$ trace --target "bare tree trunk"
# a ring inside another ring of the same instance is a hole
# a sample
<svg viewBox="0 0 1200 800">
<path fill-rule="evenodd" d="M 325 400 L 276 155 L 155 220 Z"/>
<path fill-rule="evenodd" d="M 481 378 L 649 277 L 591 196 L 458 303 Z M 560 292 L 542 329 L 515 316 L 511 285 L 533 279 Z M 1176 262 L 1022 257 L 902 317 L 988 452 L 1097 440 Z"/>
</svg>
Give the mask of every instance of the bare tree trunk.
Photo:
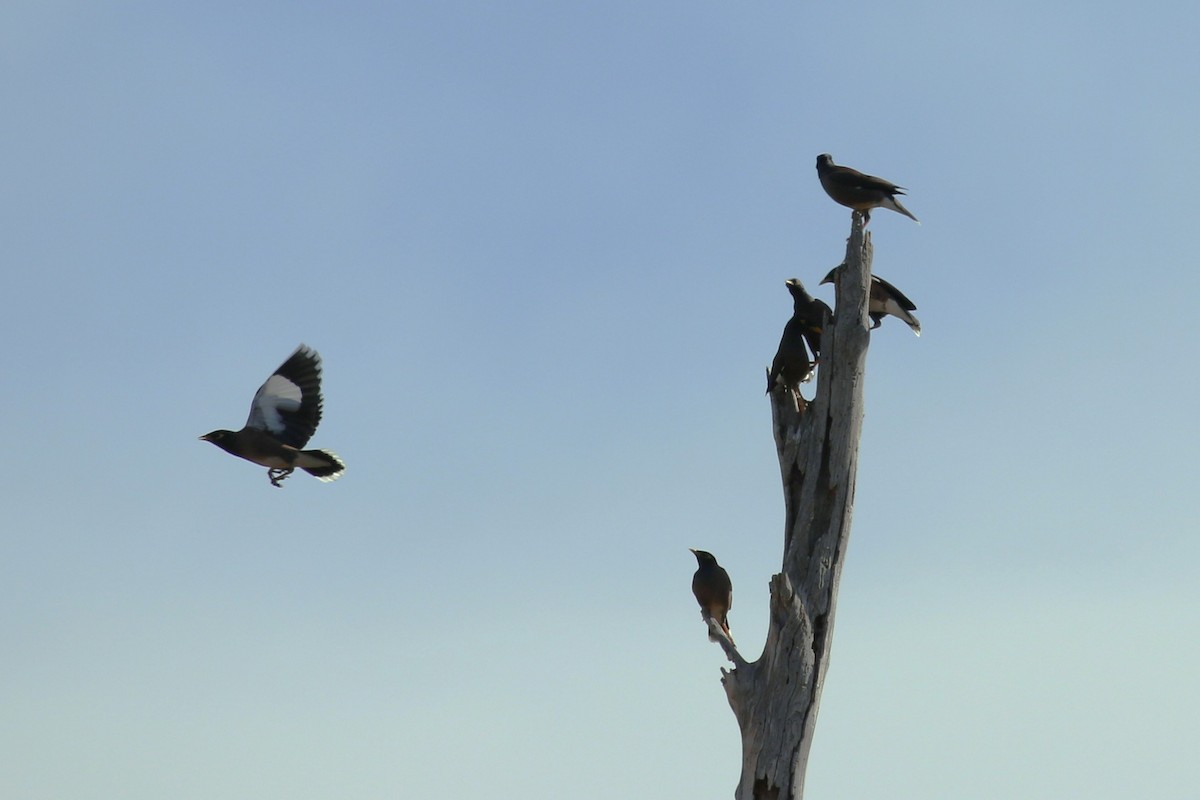
<svg viewBox="0 0 1200 800">
<path fill-rule="evenodd" d="M 736 668 L 724 674 L 723 684 L 742 733 L 743 764 L 736 800 L 800 800 L 832 636 L 837 589 L 849 537 L 863 409 L 863 384 L 868 341 L 867 310 L 872 248 L 861 214 L 854 212 L 844 268 L 837 279 L 837 300 L 833 323 L 824 329 L 815 398 L 797 410 L 786 390 L 770 393 L 774 431 L 785 494 L 785 541 L 782 571 L 771 579 L 770 625 L 763 653 L 757 661 L 748 664 L 729 643 L 721 642 Z"/>
</svg>

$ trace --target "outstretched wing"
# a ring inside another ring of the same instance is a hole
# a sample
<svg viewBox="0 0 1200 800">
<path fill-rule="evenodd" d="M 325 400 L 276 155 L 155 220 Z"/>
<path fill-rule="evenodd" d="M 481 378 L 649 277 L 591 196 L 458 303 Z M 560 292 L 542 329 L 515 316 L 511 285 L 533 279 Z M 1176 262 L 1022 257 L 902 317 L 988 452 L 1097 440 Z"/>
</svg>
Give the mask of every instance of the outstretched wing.
<svg viewBox="0 0 1200 800">
<path fill-rule="evenodd" d="M 315 432 L 322 415 L 322 400 L 320 391 L 321 363 L 319 355 L 313 350 L 302 344 L 267 380 L 258 390 L 253 400 L 246 426 L 269 432 L 284 444 L 297 448 L 303 448 Z"/>
</svg>

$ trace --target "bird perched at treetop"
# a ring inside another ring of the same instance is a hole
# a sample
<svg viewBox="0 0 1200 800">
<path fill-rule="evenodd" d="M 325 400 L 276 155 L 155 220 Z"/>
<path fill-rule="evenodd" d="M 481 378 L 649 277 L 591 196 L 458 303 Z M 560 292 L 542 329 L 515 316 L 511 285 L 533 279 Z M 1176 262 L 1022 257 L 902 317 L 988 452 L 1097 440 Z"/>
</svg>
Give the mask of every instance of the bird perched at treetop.
<svg viewBox="0 0 1200 800">
<path fill-rule="evenodd" d="M 717 623 L 732 645 L 733 641 L 727 619 L 727 614 L 732 605 L 732 585 L 728 575 L 711 553 L 701 550 L 691 549 L 697 560 L 699 567 L 693 576 L 692 589 L 702 611 L 702 617 L 707 624 L 710 619 Z M 709 625 L 709 640 L 718 641 Z"/>
<path fill-rule="evenodd" d="M 872 321 L 871 329 L 873 330 L 881 325 L 883 317 L 890 315 L 895 316 L 906 323 L 919 338 L 921 334 L 921 323 L 911 312 L 917 307 L 900 290 L 882 278 L 872 274 L 869 293 L 868 314 Z M 821 284 L 833 283 L 844 265 L 840 265 L 829 272 Z"/>
<path fill-rule="evenodd" d="M 793 315 L 785 325 L 777 351 L 768 374 L 768 393 L 778 385 L 793 393 L 793 399 L 798 397 L 800 384 L 811 379 L 814 366 L 820 355 L 821 334 L 832 313 L 829 307 L 822 301 L 811 296 L 797 278 L 786 280 L 786 285 L 793 298 Z M 812 353 L 811 361 L 806 348 L 806 342 Z"/>
<path fill-rule="evenodd" d="M 864 224 L 870 220 L 870 210 L 879 207 L 887 208 L 902 214 L 919 223 L 916 217 L 903 206 L 894 196 L 906 194 L 903 188 L 883 179 L 862 173 L 849 167 L 836 165 L 829 154 L 822 154 L 817 157 L 816 166 L 821 185 L 829 196 L 837 203 L 862 212 L 864 216 Z"/>
<path fill-rule="evenodd" d="M 317 352 L 301 344 L 293 354 L 277 369 L 257 391 L 245 426 L 239 431 L 216 430 L 200 437 L 231 454 L 268 468 L 268 476 L 272 485 L 281 488 L 281 482 L 298 467 L 323 481 L 334 481 L 344 473 L 345 465 L 337 455 L 327 450 L 303 450 L 322 418 L 321 361 Z"/>
</svg>

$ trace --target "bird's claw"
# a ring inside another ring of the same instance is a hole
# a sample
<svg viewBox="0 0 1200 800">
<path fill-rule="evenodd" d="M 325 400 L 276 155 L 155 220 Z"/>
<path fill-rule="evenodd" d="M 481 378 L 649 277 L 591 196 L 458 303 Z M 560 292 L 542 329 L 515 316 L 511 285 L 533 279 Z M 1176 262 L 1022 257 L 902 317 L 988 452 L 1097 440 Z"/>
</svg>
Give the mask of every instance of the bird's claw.
<svg viewBox="0 0 1200 800">
<path fill-rule="evenodd" d="M 293 469 L 285 469 L 269 468 L 268 473 L 269 479 L 272 485 L 278 488 L 282 488 L 281 481 L 287 478 L 293 471 Z"/>
</svg>

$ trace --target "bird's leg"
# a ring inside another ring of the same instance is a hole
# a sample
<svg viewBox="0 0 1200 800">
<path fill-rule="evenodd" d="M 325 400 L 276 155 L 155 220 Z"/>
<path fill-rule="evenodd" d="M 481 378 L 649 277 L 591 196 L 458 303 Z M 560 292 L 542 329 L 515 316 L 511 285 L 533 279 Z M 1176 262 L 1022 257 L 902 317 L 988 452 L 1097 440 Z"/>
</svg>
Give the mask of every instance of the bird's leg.
<svg viewBox="0 0 1200 800">
<path fill-rule="evenodd" d="M 281 481 L 285 479 L 292 473 L 294 468 L 268 468 L 268 475 L 272 485 L 278 488 L 282 488 Z"/>
</svg>

